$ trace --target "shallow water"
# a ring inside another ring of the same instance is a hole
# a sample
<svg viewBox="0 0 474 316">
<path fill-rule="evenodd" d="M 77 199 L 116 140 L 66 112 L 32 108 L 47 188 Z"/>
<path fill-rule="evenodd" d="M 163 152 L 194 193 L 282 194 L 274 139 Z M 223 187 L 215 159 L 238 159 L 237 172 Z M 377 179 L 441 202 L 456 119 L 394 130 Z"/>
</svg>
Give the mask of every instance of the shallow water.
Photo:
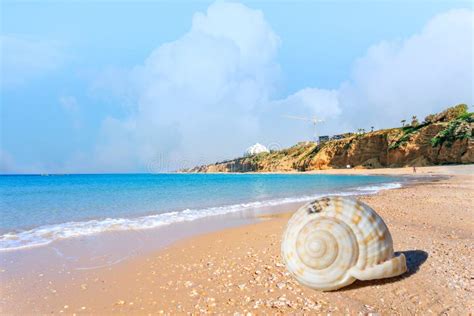
<svg viewBox="0 0 474 316">
<path fill-rule="evenodd" d="M 243 211 L 247 209 L 279 205 L 310 200 L 328 194 L 361 194 L 374 193 L 382 189 L 400 186 L 401 178 L 382 176 L 341 175 L 279 174 L 128 174 L 124 175 L 68 175 L 38 176 L 28 175 L 0 176 L 0 250 L 11 250 L 48 244 L 56 240 L 97 234 L 103 232 L 147 229 L 206 217 Z"/>
</svg>

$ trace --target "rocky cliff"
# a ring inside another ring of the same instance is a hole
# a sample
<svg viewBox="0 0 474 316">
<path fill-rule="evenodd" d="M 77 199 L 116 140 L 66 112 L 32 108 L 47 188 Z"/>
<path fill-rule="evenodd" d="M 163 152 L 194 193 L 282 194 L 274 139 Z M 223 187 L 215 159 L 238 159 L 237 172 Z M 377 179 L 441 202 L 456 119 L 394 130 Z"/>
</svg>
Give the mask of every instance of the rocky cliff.
<svg viewBox="0 0 474 316">
<path fill-rule="evenodd" d="M 458 105 L 440 113 L 426 117 L 424 122 L 418 123 L 415 116 L 410 125 L 349 136 L 343 139 L 329 141 L 318 145 L 312 142 L 300 143 L 292 147 L 278 151 L 254 155 L 197 167 L 182 171 L 189 172 L 247 172 L 304 171 L 334 168 L 345 168 L 349 165 L 358 168 L 367 168 L 421 166 L 445 164 L 455 164 L 474 163 L 474 140 L 473 136 L 474 120 L 474 113 L 468 113 L 466 105 Z"/>
</svg>

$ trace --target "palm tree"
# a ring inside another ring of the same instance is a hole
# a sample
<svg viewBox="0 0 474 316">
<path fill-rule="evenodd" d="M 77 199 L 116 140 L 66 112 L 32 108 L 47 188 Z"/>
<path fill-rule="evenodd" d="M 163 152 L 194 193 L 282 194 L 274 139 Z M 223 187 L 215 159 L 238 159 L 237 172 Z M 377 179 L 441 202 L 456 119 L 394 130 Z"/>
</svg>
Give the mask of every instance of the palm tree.
<svg viewBox="0 0 474 316">
<path fill-rule="evenodd" d="M 374 126 L 371 126 L 371 132 L 375 131 L 374 130 Z"/>
<path fill-rule="evenodd" d="M 406 120 L 404 119 L 402 120 L 401 121 L 402 127 L 405 127 Z"/>
<path fill-rule="evenodd" d="M 411 125 L 414 127 L 418 125 L 419 125 L 419 123 L 416 115 L 414 115 L 413 114 L 412 119 Z"/>
</svg>

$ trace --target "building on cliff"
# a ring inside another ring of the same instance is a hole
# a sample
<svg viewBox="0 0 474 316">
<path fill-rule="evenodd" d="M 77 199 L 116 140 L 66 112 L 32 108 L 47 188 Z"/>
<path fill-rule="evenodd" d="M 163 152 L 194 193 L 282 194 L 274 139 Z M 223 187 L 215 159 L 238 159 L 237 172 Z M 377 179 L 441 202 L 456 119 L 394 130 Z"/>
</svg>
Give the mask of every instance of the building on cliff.
<svg viewBox="0 0 474 316">
<path fill-rule="evenodd" d="M 261 153 L 269 153 L 269 151 L 264 145 L 257 143 L 247 148 L 244 154 L 244 156 L 250 156 L 255 155 Z"/>
<path fill-rule="evenodd" d="M 322 144 L 330 140 L 330 137 L 328 136 L 319 136 L 319 144 Z"/>
<path fill-rule="evenodd" d="M 254 155 L 258 153 L 268 151 L 265 147 L 259 144 L 249 147 L 244 157 L 204 166 L 200 166 L 187 171 L 190 172 L 257 172 L 306 171 L 333 168 L 368 168 L 420 166 L 451 164 L 474 164 L 474 113 L 468 111 L 468 105 L 460 104 L 439 113 L 428 115 L 424 121 L 415 126 L 407 126 L 388 128 L 366 133 L 349 133 L 334 135 L 326 142 L 318 144 L 314 142 L 301 142 L 292 147 L 276 150 L 264 155 Z"/>
</svg>

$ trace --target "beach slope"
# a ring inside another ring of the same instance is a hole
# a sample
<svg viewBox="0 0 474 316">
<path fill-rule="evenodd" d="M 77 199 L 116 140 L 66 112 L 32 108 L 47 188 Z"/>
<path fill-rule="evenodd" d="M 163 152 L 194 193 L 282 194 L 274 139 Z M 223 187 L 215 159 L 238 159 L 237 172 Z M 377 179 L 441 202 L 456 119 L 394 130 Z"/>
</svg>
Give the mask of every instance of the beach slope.
<svg viewBox="0 0 474 316">
<path fill-rule="evenodd" d="M 119 313 L 129 314 L 168 313 L 312 313 L 348 313 L 417 314 L 436 313 L 468 314 L 473 312 L 473 290 L 474 216 L 474 183 L 472 166 L 444 167 L 420 168 L 418 172 L 429 174 L 452 174 L 441 178 L 427 179 L 400 189 L 383 191 L 376 195 L 359 198 L 374 208 L 384 219 L 392 234 L 395 250 L 406 254 L 409 272 L 397 278 L 364 282 L 358 281 L 346 288 L 333 292 L 319 292 L 303 287 L 288 275 L 280 257 L 280 241 L 283 230 L 291 213 L 264 216 L 259 223 L 224 230 L 184 240 L 152 255 L 141 256 L 108 268 L 86 271 L 74 271 L 59 278 L 52 276 L 12 282 L 2 285 L 2 313 L 89 313 L 96 314 Z M 412 171 L 404 169 L 394 171 L 399 174 Z M 28 298 L 24 294 L 28 289 Z"/>
</svg>

